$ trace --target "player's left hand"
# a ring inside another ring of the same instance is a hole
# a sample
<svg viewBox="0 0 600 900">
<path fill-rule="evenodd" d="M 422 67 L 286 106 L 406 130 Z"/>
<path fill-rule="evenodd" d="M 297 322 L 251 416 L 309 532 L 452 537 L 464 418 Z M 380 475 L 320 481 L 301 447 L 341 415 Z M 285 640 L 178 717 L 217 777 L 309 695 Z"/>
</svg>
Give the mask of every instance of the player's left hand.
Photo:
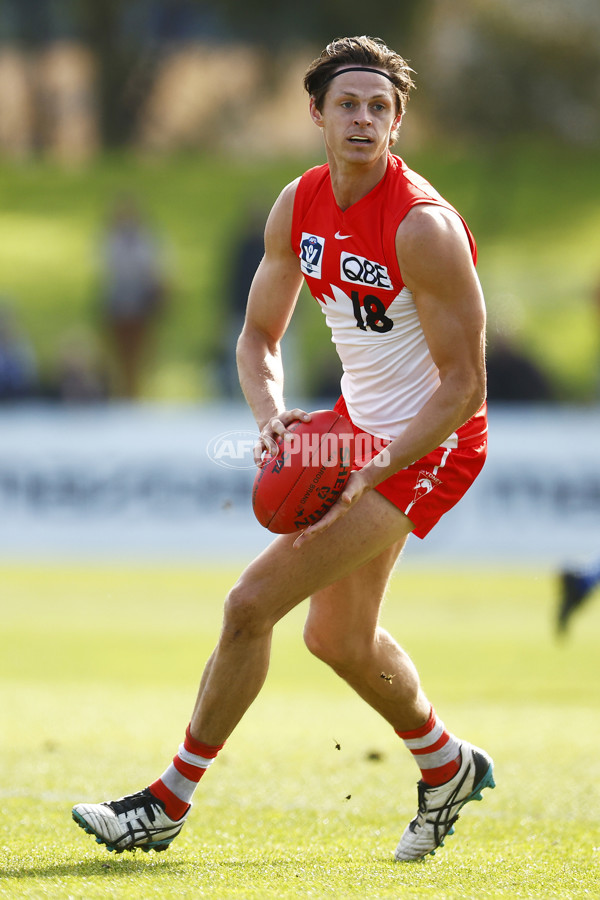
<svg viewBox="0 0 600 900">
<path fill-rule="evenodd" d="M 302 531 L 293 544 L 294 548 L 299 548 L 327 529 L 336 521 L 346 514 L 356 503 L 365 491 L 370 488 L 363 474 L 360 470 L 351 473 L 347 483 L 339 498 L 322 518 L 318 522 Z"/>
</svg>

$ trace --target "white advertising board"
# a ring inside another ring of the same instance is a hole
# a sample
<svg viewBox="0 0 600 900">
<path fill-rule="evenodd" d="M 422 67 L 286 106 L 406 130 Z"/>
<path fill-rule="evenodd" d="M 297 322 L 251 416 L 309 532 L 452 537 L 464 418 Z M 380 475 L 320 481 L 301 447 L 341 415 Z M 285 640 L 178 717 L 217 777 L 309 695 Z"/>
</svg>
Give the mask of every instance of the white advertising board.
<svg viewBox="0 0 600 900">
<path fill-rule="evenodd" d="M 271 536 L 255 522 L 249 504 L 254 471 L 250 451 L 257 430 L 247 409 L 241 406 L 188 409 L 143 406 L 66 409 L 28 407 L 0 410 L 0 557 L 4 560 L 34 559 L 215 560 L 247 560 L 267 544 Z M 534 564 L 584 560 L 600 553 L 600 409 L 545 408 L 491 409 L 489 462 L 475 485 L 424 541 L 411 537 L 405 558 L 430 562 L 455 560 L 462 564 L 497 559 Z"/>
</svg>

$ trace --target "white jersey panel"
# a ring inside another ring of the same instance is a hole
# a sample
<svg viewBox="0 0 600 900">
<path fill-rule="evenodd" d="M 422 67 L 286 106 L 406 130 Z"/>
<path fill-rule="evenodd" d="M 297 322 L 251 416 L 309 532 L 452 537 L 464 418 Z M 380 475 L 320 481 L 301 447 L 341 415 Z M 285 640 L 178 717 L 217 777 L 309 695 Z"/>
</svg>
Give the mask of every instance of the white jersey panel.
<svg viewBox="0 0 600 900">
<path fill-rule="evenodd" d="M 404 287 L 386 309 L 385 315 L 393 320 L 393 327 L 384 333 L 360 329 L 355 318 L 350 295 L 337 286 L 330 284 L 330 293 L 324 293 L 319 297 L 326 320 L 343 367 L 341 385 L 344 398 L 352 419 L 359 428 L 375 436 L 390 439 L 399 436 L 439 386 L 439 374 L 430 354 L 410 289 Z"/>
</svg>

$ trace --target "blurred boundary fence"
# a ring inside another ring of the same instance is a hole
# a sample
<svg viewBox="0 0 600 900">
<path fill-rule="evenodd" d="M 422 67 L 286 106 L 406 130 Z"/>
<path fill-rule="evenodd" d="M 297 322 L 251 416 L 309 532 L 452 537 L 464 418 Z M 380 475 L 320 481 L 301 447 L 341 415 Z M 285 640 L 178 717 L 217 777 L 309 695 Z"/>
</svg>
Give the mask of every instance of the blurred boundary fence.
<svg viewBox="0 0 600 900">
<path fill-rule="evenodd" d="M 113 406 L 64 410 L 21 408 L 0 410 L 0 561 L 46 561 L 116 560 L 149 562 L 244 561 L 266 546 L 271 536 L 255 522 L 249 503 L 254 470 L 250 451 L 257 430 L 247 408 L 235 405 L 201 409 Z M 484 472 L 462 502 L 448 514 L 424 542 L 412 537 L 404 557 L 408 560 L 476 565 L 481 562 L 555 565 L 565 560 L 581 561 L 600 552 L 600 467 L 596 450 L 600 439 L 600 409 L 534 408 L 493 410 L 490 415 L 490 453 Z"/>
</svg>

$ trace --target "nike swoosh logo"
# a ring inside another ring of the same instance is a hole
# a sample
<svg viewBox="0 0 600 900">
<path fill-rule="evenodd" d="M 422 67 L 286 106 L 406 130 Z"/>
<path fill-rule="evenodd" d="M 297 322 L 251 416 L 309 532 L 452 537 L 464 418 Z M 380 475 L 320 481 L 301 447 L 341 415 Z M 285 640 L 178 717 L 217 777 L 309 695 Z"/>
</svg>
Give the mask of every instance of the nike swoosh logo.
<svg viewBox="0 0 600 900">
<path fill-rule="evenodd" d="M 334 237 L 339 240 L 343 240 L 352 237 L 352 235 L 348 234 L 349 235 L 345 235 L 341 234 L 339 231 L 335 233 Z"/>
</svg>

